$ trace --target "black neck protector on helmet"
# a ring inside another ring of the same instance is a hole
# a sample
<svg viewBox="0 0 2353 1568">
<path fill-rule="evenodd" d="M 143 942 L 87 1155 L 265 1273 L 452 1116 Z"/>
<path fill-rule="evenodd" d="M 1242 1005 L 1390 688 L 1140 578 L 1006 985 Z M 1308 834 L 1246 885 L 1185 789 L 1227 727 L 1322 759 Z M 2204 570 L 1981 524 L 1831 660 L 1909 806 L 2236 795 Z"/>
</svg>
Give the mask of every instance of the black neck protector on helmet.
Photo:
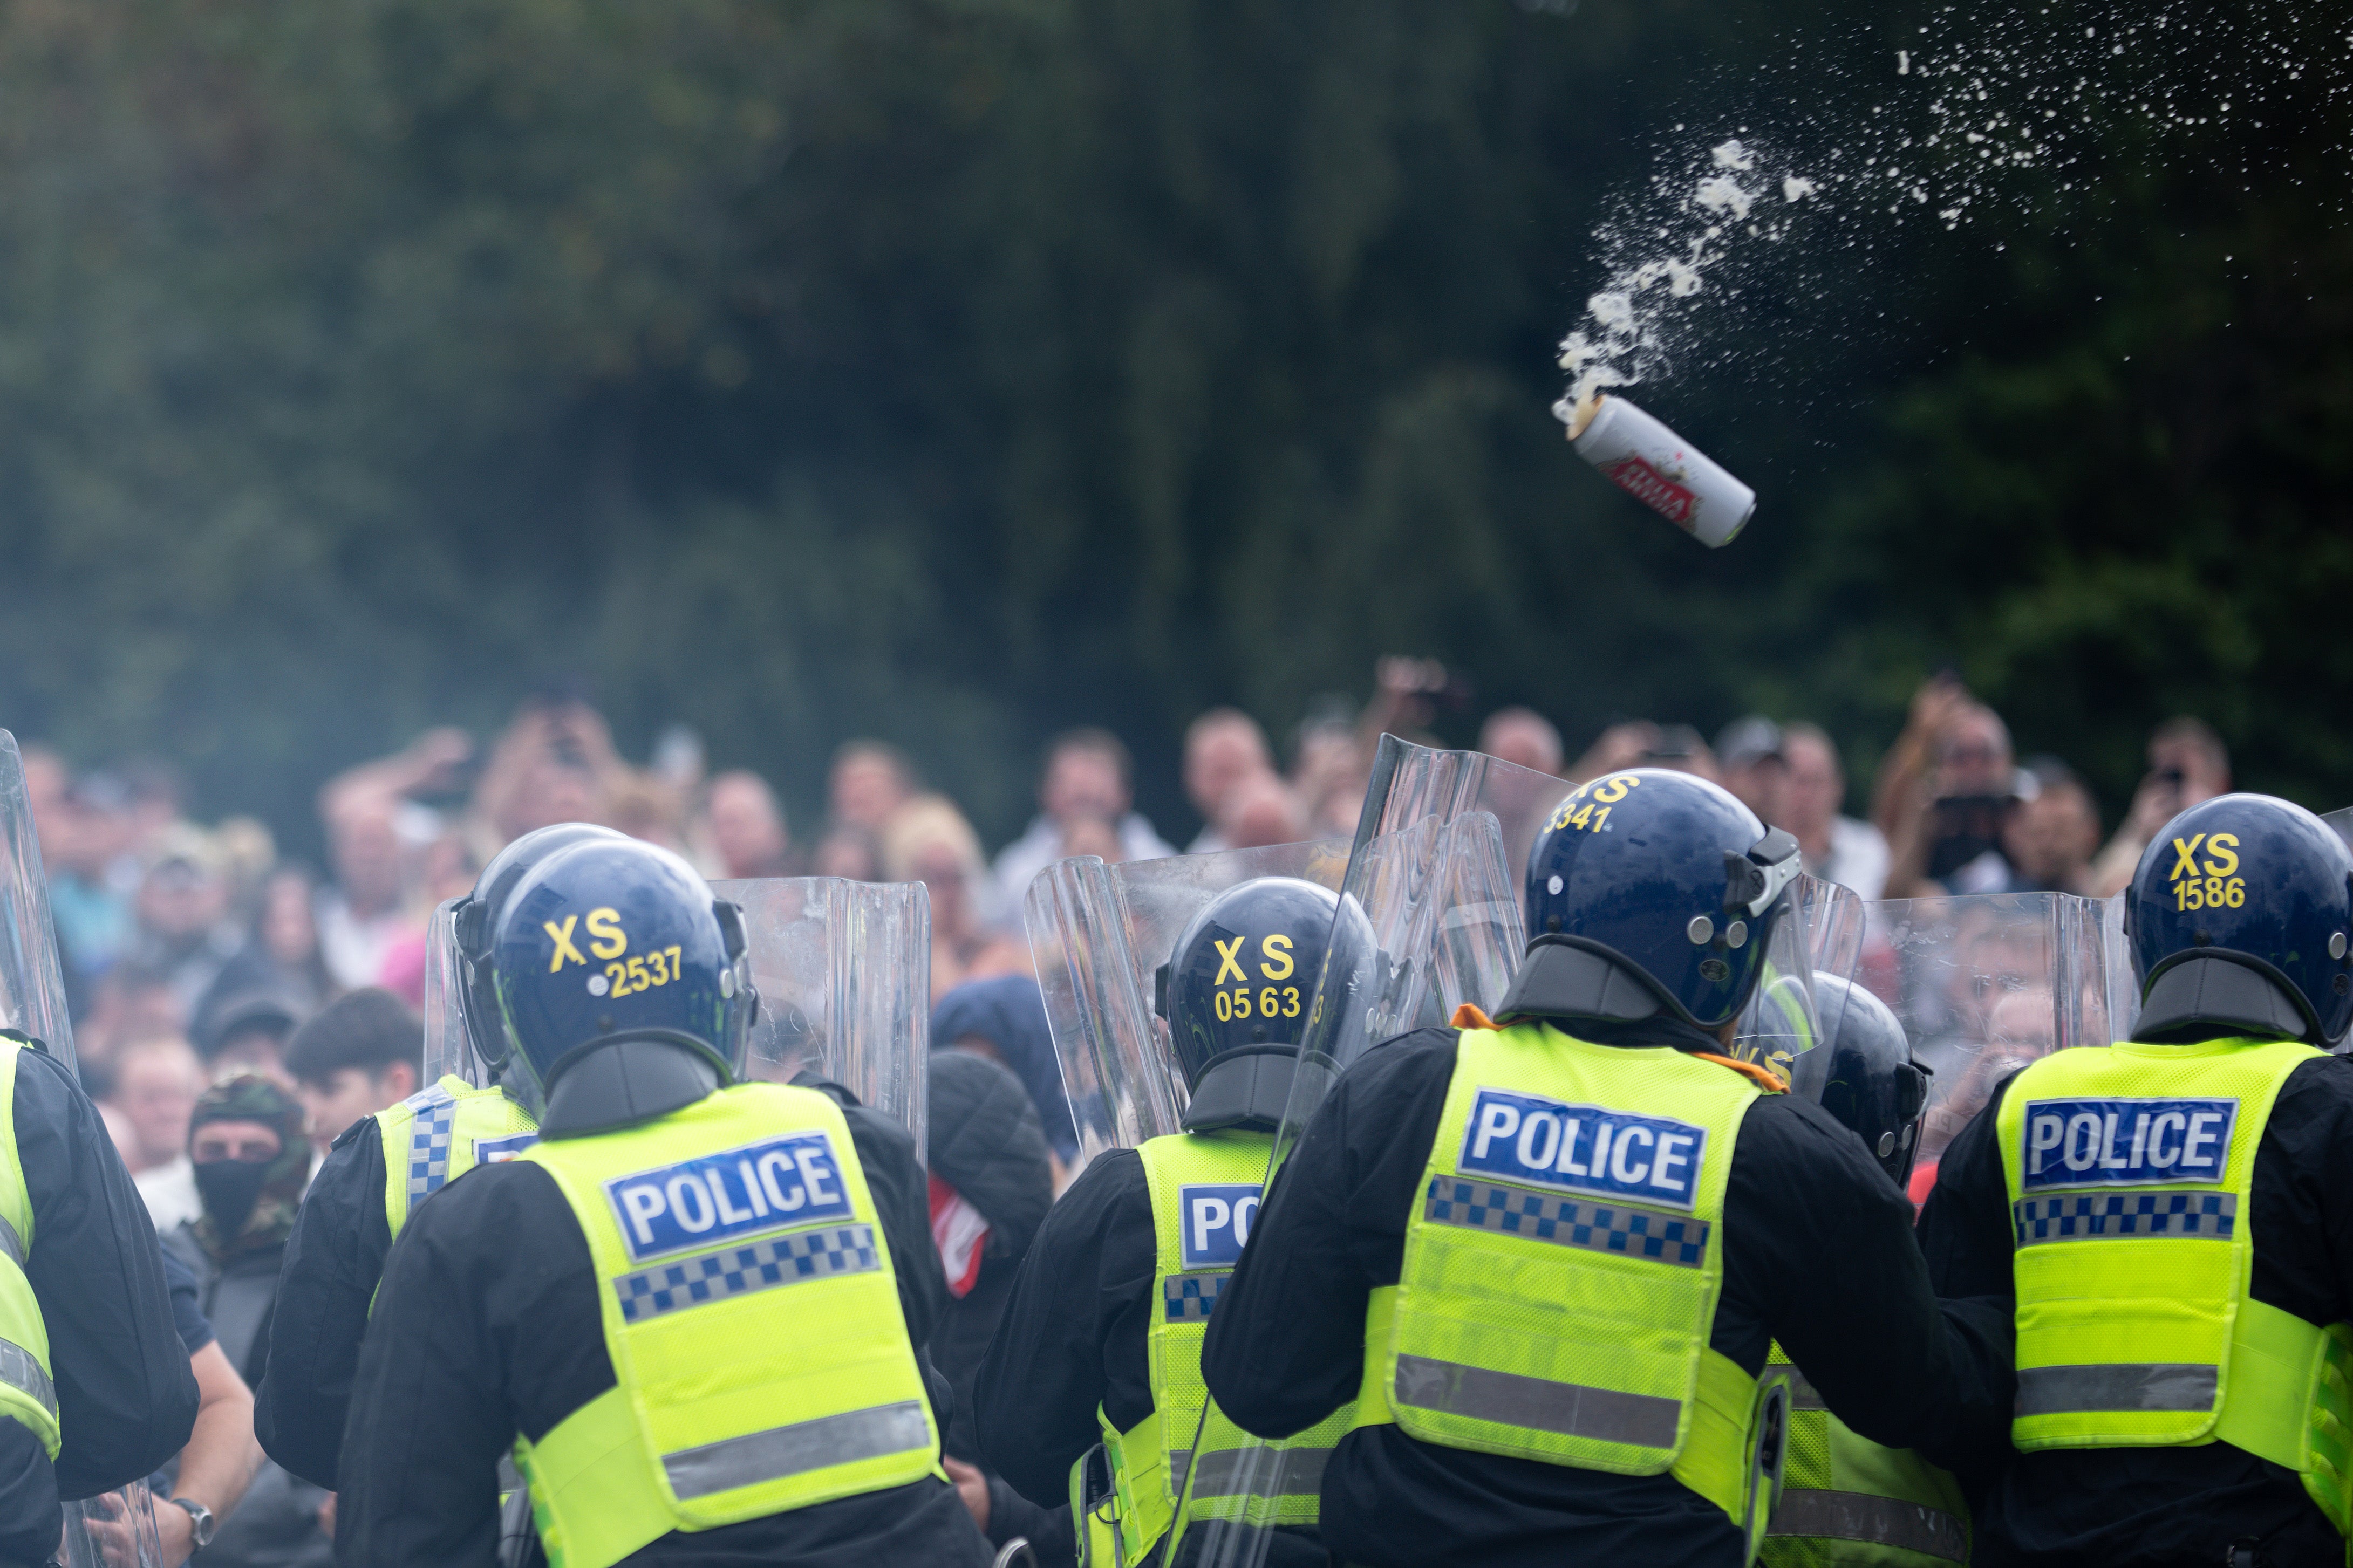
<svg viewBox="0 0 2353 1568">
<path fill-rule="evenodd" d="M 1298 1049 L 1294 1045 L 1276 1044 L 1241 1046 L 1219 1054 L 1205 1066 L 1179 1123 L 1187 1133 L 1240 1130 L 1276 1131 L 1282 1121 L 1297 1069 Z"/>
<path fill-rule="evenodd" d="M 2319 1045 L 2317 1025 L 2294 992 L 2256 963 L 2227 951 L 2192 952 L 2163 968 L 2149 984 L 2132 1037 L 2145 1043 L 2184 1044 L 2219 1037 L 2247 1036 L 2295 1039 Z"/>
<path fill-rule="evenodd" d="M 1527 956 L 1495 1012 L 1499 1024 L 1529 1017 L 1556 1020 L 1573 1037 L 1597 1044 L 1624 1047 L 1670 1046 L 1683 1050 L 1719 1051 L 1725 1047 L 1719 1037 L 1676 1016 L 1648 979 L 1626 962 L 1586 939 L 1546 932 L 1530 942 Z"/>
<path fill-rule="evenodd" d="M 564 1062 L 547 1093 L 546 1110 L 540 1124 L 541 1135 L 552 1139 L 607 1131 L 649 1121 L 697 1102 L 724 1085 L 725 1077 L 703 1044 L 637 1035 L 595 1044 Z"/>
</svg>

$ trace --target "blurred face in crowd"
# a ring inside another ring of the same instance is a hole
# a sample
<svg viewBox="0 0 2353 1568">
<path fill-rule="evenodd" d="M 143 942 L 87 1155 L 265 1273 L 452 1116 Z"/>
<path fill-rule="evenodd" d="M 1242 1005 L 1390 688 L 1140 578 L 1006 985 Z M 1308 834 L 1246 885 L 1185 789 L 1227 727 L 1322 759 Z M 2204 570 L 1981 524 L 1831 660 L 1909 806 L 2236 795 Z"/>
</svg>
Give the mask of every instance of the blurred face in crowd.
<svg viewBox="0 0 2353 1568">
<path fill-rule="evenodd" d="M 2014 766 L 2008 733 L 1991 710 L 1977 706 L 1965 707 L 1949 724 L 1940 747 L 1939 796 L 2000 796 L 2009 793 Z"/>
<path fill-rule="evenodd" d="M 922 881 L 928 889 L 935 931 L 947 935 L 961 933 L 969 923 L 968 870 L 954 847 L 942 843 L 931 843 L 919 847 L 909 859 L 914 879 Z"/>
<path fill-rule="evenodd" d="M 355 909 L 371 914 L 391 909 L 402 900 L 404 878 L 404 857 L 392 806 L 375 801 L 347 805 L 331 824 L 331 855 L 337 880 L 346 898 Z"/>
<path fill-rule="evenodd" d="M 595 822 L 603 819 L 602 802 L 595 777 L 586 767 L 556 755 L 544 755 L 533 762 L 512 806 L 513 825 L 519 834 L 566 822 Z"/>
<path fill-rule="evenodd" d="M 1540 773 L 1557 774 L 1564 762 L 1559 736 L 1553 726 L 1533 712 L 1508 710 L 1493 716 L 1482 730 L 1479 751 Z"/>
<path fill-rule="evenodd" d="M 728 876 L 741 878 L 768 874 L 786 852 L 789 842 L 785 822 L 773 793 L 763 780 L 749 773 L 733 772 L 721 774 L 709 787 L 708 814 L 715 844 Z"/>
<path fill-rule="evenodd" d="M 836 763 L 829 780 L 828 795 L 831 816 L 835 822 L 875 831 L 912 794 L 908 782 L 893 760 L 881 752 L 854 750 Z"/>
<path fill-rule="evenodd" d="M 2179 775 L 2180 782 L 2171 807 L 2177 812 L 2229 791 L 2230 778 L 2227 760 L 2192 735 L 2161 735 L 2152 740 L 2147 752 L 2151 773 L 2165 776 Z"/>
<path fill-rule="evenodd" d="M 1092 747 L 1067 747 L 1055 753 L 1049 765 L 1041 789 L 1041 803 L 1048 815 L 1065 825 L 1086 816 L 1115 822 L 1125 816 L 1130 805 L 1129 793 L 1117 759 Z"/>
<path fill-rule="evenodd" d="M 1809 847 L 1826 846 L 1831 824 L 1843 799 L 1844 783 L 1839 762 L 1831 748 L 1818 736 L 1800 731 L 1785 736 L 1783 752 L 1785 773 L 1781 788 L 1782 816 L 1778 822 Z"/>
<path fill-rule="evenodd" d="M 173 943 L 188 942 L 212 930 L 227 914 L 228 892 L 225 880 L 212 870 L 191 860 L 174 858 L 157 864 L 142 881 L 137 900 L 137 914 L 142 927 Z"/>
<path fill-rule="evenodd" d="M 1229 847 L 1235 849 L 1253 848 L 1302 841 L 1305 835 L 1302 816 L 1290 789 L 1270 773 L 1244 781 L 1229 797 L 1219 823 Z"/>
<path fill-rule="evenodd" d="M 1722 767 L 1722 784 L 1767 825 L 1788 827 L 1787 792 L 1788 769 L 1784 759 L 1779 753 L 1766 753 Z"/>
<path fill-rule="evenodd" d="M 311 905 L 311 889 L 308 879 L 298 872 L 279 872 L 265 882 L 258 931 L 263 948 L 276 963 L 290 969 L 311 964 L 317 953 L 317 936 Z"/>
<path fill-rule="evenodd" d="M 1090 856 L 1100 858 L 1107 864 L 1119 864 L 1124 858 L 1116 828 L 1102 819 L 1089 817 L 1069 824 L 1064 830 L 1060 854 L 1065 858 Z"/>
<path fill-rule="evenodd" d="M 821 837 L 812 855 L 811 875 L 821 877 L 836 877 L 852 880 L 871 881 L 880 879 L 880 856 L 871 835 L 858 827 L 839 824 Z"/>
<path fill-rule="evenodd" d="M 298 1079 L 293 1089 L 309 1119 L 310 1135 L 315 1146 L 323 1151 L 351 1125 L 402 1101 L 417 1089 L 417 1071 L 407 1062 L 396 1062 L 375 1073 L 357 1066 L 337 1068 L 320 1080 Z"/>
<path fill-rule="evenodd" d="M 202 1071 L 196 1054 L 185 1041 L 174 1038 L 147 1041 L 125 1049 L 118 1064 L 114 1099 L 129 1127 L 135 1159 L 126 1160 L 136 1171 L 173 1162 L 186 1145 L 190 1118 L 202 1086 Z"/>
<path fill-rule="evenodd" d="M 282 1143 L 277 1129 L 259 1121 L 222 1120 L 208 1121 L 195 1131 L 189 1146 L 190 1160 L 198 1166 L 225 1163 L 266 1163 L 282 1152 Z"/>
<path fill-rule="evenodd" d="M 2063 781 L 2044 786 L 2034 799 L 2019 803 L 2005 820 L 2002 850 L 2018 876 L 2028 884 L 2060 890 L 2071 890 L 2099 848 L 2099 821 L 2087 792 L 2074 783 Z"/>
<path fill-rule="evenodd" d="M 1198 728 L 1187 742 L 1184 762 L 1184 786 L 1189 800 L 1206 820 L 1216 821 L 1229 795 L 1238 784 L 1255 775 L 1271 773 L 1271 762 L 1256 723 L 1237 714 Z"/>
</svg>

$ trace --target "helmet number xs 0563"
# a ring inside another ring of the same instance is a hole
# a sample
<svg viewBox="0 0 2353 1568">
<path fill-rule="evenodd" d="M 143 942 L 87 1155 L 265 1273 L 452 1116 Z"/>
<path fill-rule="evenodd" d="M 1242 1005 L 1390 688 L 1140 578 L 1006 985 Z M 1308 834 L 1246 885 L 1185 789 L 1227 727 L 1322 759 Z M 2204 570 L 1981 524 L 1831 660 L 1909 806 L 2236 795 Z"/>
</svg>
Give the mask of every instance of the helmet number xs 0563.
<svg viewBox="0 0 2353 1568">
<path fill-rule="evenodd" d="M 2246 896 L 2243 878 L 2234 874 L 2240 869 L 2237 836 L 2226 832 L 2171 840 L 2175 858 L 2168 881 L 2175 893 L 2177 911 L 2243 907 Z M 2201 847 L 2206 855 L 2202 864 L 2199 858 Z"/>
<path fill-rule="evenodd" d="M 1297 1017 L 1301 1010 L 1301 995 L 1297 986 L 1264 986 L 1254 992 L 1247 986 L 1232 991 L 1219 989 L 1214 994 L 1213 1008 L 1219 1022 L 1228 1022 L 1257 1016 L 1267 1018 Z"/>
</svg>

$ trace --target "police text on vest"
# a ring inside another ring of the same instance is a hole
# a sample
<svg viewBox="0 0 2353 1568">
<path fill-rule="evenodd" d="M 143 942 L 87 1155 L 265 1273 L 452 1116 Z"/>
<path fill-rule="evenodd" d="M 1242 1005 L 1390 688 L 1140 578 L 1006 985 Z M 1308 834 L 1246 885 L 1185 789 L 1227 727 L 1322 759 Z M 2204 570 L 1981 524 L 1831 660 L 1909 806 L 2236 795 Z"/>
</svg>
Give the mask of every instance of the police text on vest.
<svg viewBox="0 0 2353 1568">
<path fill-rule="evenodd" d="M 1238 1262 L 1261 1201 L 1261 1186 L 1256 1184 L 1209 1184 L 1181 1186 L 1179 1211 L 1183 1228 L 1179 1257 L 1184 1268 L 1231 1268 Z"/>
<path fill-rule="evenodd" d="M 853 1211 L 829 1138 L 820 1131 L 786 1135 L 610 1180 L 603 1184 L 633 1261 L 735 1240 L 759 1233 L 850 1216 Z"/>
<path fill-rule="evenodd" d="M 2221 1184 L 2224 1177 L 2239 1102 L 2236 1099 L 2151 1098 L 2032 1100 L 2026 1105 L 2021 1163 L 2024 1190 L 2070 1186 Z"/>
<path fill-rule="evenodd" d="M 1640 1115 L 1590 1105 L 1575 1105 L 1507 1090 L 1479 1089 L 1465 1133 L 1458 1168 L 1525 1182 L 1686 1208 L 1694 1205 L 1706 1138 L 1704 1128 L 1676 1120 Z"/>
</svg>

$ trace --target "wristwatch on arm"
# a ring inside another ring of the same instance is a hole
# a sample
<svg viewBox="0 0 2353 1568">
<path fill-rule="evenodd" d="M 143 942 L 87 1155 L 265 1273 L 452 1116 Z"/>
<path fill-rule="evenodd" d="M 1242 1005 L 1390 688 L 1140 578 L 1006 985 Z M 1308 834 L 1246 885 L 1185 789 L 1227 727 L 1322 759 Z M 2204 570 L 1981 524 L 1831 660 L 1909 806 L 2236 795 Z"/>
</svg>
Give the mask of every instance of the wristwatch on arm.
<svg viewBox="0 0 2353 1568">
<path fill-rule="evenodd" d="M 192 1527 L 193 1551 L 200 1552 L 211 1543 L 216 1530 L 216 1521 L 212 1511 L 203 1504 L 188 1498 L 175 1497 L 169 1500 L 171 1504 L 183 1510 L 190 1516 Z"/>
</svg>

